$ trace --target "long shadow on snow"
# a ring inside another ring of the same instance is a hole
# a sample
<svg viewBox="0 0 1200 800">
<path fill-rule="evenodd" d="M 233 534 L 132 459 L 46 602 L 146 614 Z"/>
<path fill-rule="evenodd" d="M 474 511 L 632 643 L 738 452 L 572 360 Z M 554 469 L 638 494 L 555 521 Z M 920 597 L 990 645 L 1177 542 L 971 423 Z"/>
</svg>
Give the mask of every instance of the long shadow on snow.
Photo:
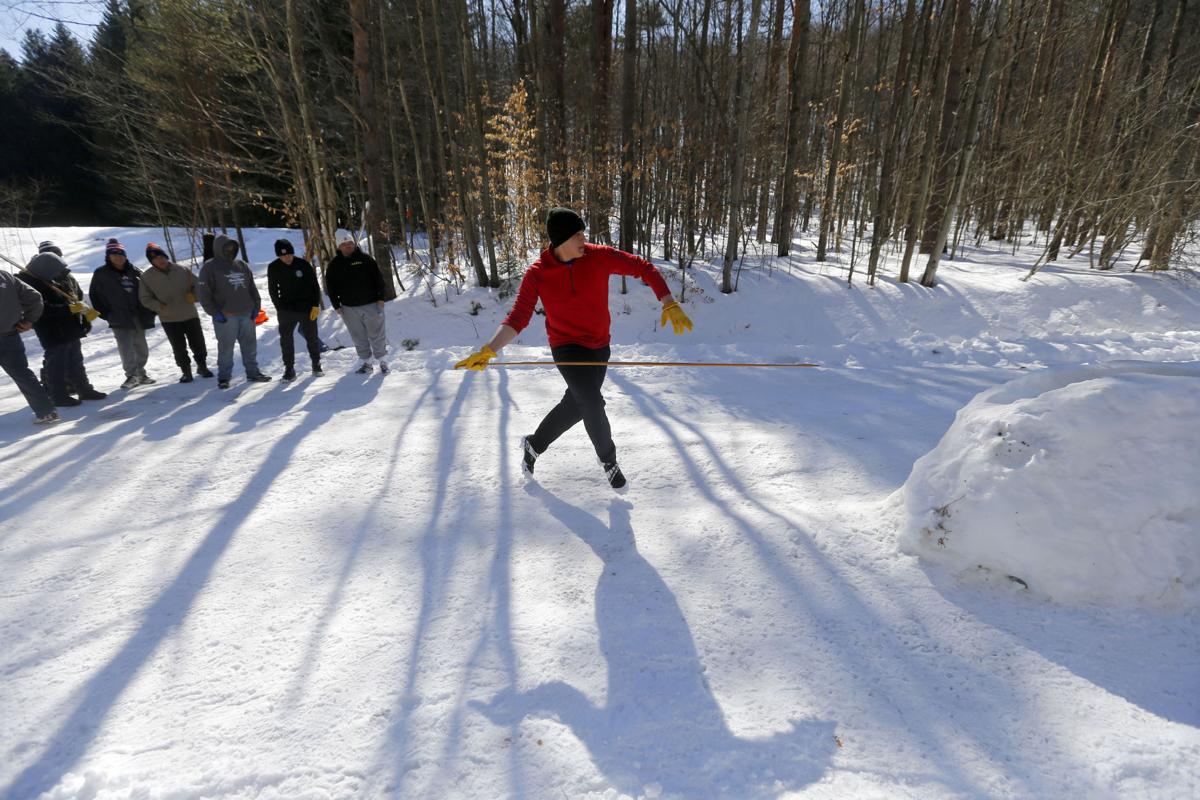
<svg viewBox="0 0 1200 800">
<path fill-rule="evenodd" d="M 693 798 L 764 798 L 799 789 L 821 779 L 833 756 L 833 721 L 793 721 L 790 728 L 765 740 L 746 740 L 733 735 L 710 688 L 690 630 L 675 597 L 654 567 L 638 552 L 630 518 L 631 503 L 616 498 L 610 502 L 608 525 L 531 482 L 525 490 L 568 530 L 581 538 L 604 563 L 594 597 L 600 649 L 607 665 L 606 705 L 597 708 L 579 689 L 557 680 L 523 693 L 508 688 L 486 704 L 472 704 L 495 723 L 513 726 L 526 716 L 553 717 L 569 727 L 589 751 L 596 766 L 619 791 L 637 796 L 656 783 L 666 795 Z"/>
<path fill-rule="evenodd" d="M 809 534 L 789 540 L 805 548 L 802 561 L 792 560 L 750 520 L 717 493 L 677 431 L 682 428 L 699 441 L 719 474 L 721 490 L 735 493 L 783 528 L 807 532 L 807 527 L 798 517 L 776 510 L 756 496 L 697 425 L 676 415 L 663 401 L 618 377 L 615 381 L 625 388 L 647 420 L 658 426 L 667 437 L 696 489 L 697 495 L 736 526 L 769 575 L 796 599 L 797 609 L 814 616 L 825 633 L 824 642 L 840 651 L 845 668 L 834 680 L 851 682 L 840 691 L 873 694 L 876 687 L 884 690 L 882 714 L 894 726 L 912 731 L 937 751 L 938 774 L 907 774 L 907 778 L 944 783 L 952 790 L 976 797 L 988 794 L 983 782 L 967 771 L 954 755 L 963 740 L 1002 741 L 1007 752 L 1019 752 L 1019 742 L 1005 740 L 1008 733 L 998 723 L 1001 713 L 1020 706 L 1019 694 L 1001 679 L 982 670 L 970 654 L 955 651 L 952 643 L 934 642 L 933 654 L 912 647 L 867 601 L 848 573 L 828 559 Z M 949 729 L 930 720 L 930 714 L 953 714 L 955 709 L 929 680 L 931 675 L 962 672 L 976 688 L 966 706 L 968 714 Z M 1043 789 L 1036 774 L 1010 775 L 1012 782 L 1034 781 L 1032 785 L 1020 785 L 1020 792 L 1036 794 Z M 917 625 L 922 642 L 933 638 L 918 609 L 909 611 L 911 625 Z M 858 620 L 867 638 L 840 635 L 848 620 Z M 862 569 L 867 580 L 880 580 L 867 569 Z"/>
<path fill-rule="evenodd" d="M 374 391 L 344 392 L 334 397 L 317 397 L 309 404 L 315 406 L 305 419 L 276 441 L 259 470 L 253 474 L 239 496 L 228 504 L 218 521 L 200 543 L 175 577 L 145 610 L 137 629 L 121 648 L 80 690 L 73 710 L 62 714 L 63 720 L 36 761 L 24 769 L 2 793 L 4 797 L 36 797 L 57 785 L 63 776 L 78 763 L 100 731 L 105 719 L 143 667 L 152 659 L 166 638 L 183 625 L 192 606 L 230 542 L 289 461 L 292 454 L 302 441 L 340 411 L 369 402 L 380 384 L 374 383 Z"/>
<path fill-rule="evenodd" d="M 437 371 L 427 383 L 426 388 L 414 402 L 408 415 L 396 430 L 386 474 L 374 499 L 366 504 L 367 510 L 345 552 L 341 568 L 333 588 L 327 596 L 324 609 L 317 624 L 311 630 L 300 661 L 303 666 L 295 672 L 295 676 L 284 696 L 283 707 L 294 708 L 299 706 L 312 675 L 317 666 L 325 636 L 337 613 L 368 533 L 373 530 L 372 522 L 379 514 L 379 510 L 384 494 L 393 489 L 392 480 L 397 468 L 401 463 L 401 446 L 411 425 L 419 412 L 424 409 L 426 399 L 437 389 L 443 371 Z M 377 376 L 372 383 L 377 386 L 381 383 Z"/>
<path fill-rule="evenodd" d="M 934 566 L 924 570 L 946 601 L 969 612 L 985 624 L 1007 632 L 1044 658 L 1161 718 L 1200 728 L 1200 646 L 1195 635 L 1200 619 L 1195 612 L 1174 616 L 1154 611 L 1141 612 L 1100 609 L 1075 609 L 1052 605 L 1040 600 L 989 586 L 960 584 L 953 576 Z"/>
<path fill-rule="evenodd" d="M 471 387 L 476 381 L 461 380 L 449 407 L 443 412 L 437 452 L 437 464 L 431 468 L 437 477 L 433 500 L 428 510 L 429 522 L 420 538 L 421 580 L 421 599 L 417 619 L 412 633 L 403 688 L 399 697 L 399 714 L 389 730 L 387 758 L 395 759 L 393 778 L 385 790 L 404 797 L 403 785 L 410 771 L 407 751 L 413 714 L 423 702 L 416 688 L 422 675 L 420 670 L 422 650 L 435 618 L 435 613 L 448 589 L 448 581 L 456 560 L 458 548 L 463 537 L 469 535 L 471 526 L 461 520 L 471 512 L 469 508 L 456 507 L 451 515 L 446 512 L 450 496 L 450 483 L 458 443 L 454 426 L 462 420 L 462 410 Z"/>
</svg>

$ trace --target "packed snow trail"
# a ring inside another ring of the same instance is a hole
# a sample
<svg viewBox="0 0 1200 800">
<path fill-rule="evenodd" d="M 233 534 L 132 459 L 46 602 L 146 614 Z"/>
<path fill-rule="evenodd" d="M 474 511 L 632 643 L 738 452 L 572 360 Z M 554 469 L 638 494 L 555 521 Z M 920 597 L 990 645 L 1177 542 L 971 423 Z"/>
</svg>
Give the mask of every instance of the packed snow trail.
<svg viewBox="0 0 1200 800">
<path fill-rule="evenodd" d="M 931 296 L 929 314 L 905 324 L 938 331 L 933 339 L 813 344 L 802 351 L 782 338 L 737 339 L 743 303 L 768 308 L 782 282 L 803 307 L 785 306 L 815 338 L 887 313 L 901 286 L 855 296 L 816 277 L 743 275 L 743 293 L 692 315 L 711 338 L 670 348 L 632 329 L 653 299 L 613 297 L 620 357 L 666 360 L 814 360 L 832 368 L 799 370 L 611 370 L 605 392 L 628 491 L 609 489 L 583 430 L 572 430 L 538 460 L 536 481 L 521 476 L 519 441 L 563 391 L 553 369 L 450 371 L 475 341 L 446 342 L 496 318 L 469 319 L 465 299 L 433 309 L 417 295 L 391 307 L 390 336 L 421 338 L 419 350 L 395 355 L 393 375 L 355 376 L 353 351 L 327 354 L 325 377 L 294 382 L 242 387 L 234 403 L 209 380 L 117 393 L 48 430 L 35 428 L 10 382 L 0 382 L 0 572 L 0 797 L 87 797 L 726 798 L 1189 796 L 1200 793 L 1200 653 L 1196 613 L 1066 608 L 1046 603 L 1008 582 L 959 582 L 899 551 L 893 494 L 974 395 L 1052 357 L 1200 352 L 1196 302 L 1169 282 L 1149 283 L 1141 299 L 1093 292 L 1051 314 L 1074 331 L 1039 340 L 1036 321 L 992 339 L 971 333 L 972 313 L 951 324 L 941 303 L 993 309 L 986 280 L 943 267 L 962 300 Z M 120 378 L 115 348 L 102 327 L 84 342 L 90 375 L 104 389 Z M 1146 309 L 1145 325 L 1088 314 L 1082 307 Z M 153 335 L 150 374 L 168 377 L 169 347 Z M 277 342 L 260 330 L 263 369 L 279 374 Z M 506 350 L 512 359 L 546 357 L 537 340 Z M 771 328 L 783 306 L 753 324 Z"/>
</svg>

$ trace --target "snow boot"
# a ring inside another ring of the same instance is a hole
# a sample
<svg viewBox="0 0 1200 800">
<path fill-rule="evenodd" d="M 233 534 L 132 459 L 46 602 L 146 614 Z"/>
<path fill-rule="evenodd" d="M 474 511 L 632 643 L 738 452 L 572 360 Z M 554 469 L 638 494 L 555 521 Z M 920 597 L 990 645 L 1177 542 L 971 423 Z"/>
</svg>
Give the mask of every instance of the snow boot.
<svg viewBox="0 0 1200 800">
<path fill-rule="evenodd" d="M 313 363 L 312 368 L 312 375 L 315 377 L 320 377 L 324 375 L 322 367 L 319 361 Z"/>
<path fill-rule="evenodd" d="M 290 382 L 296 380 L 296 374 L 293 366 L 289 365 L 285 369 L 284 373 L 282 376 L 282 380 L 286 382 Z"/>
<path fill-rule="evenodd" d="M 196 374 L 203 378 L 210 378 L 214 377 L 212 371 L 203 363 L 198 363 L 197 367 Z"/>
<path fill-rule="evenodd" d="M 246 376 L 246 381 L 251 382 L 264 383 L 272 380 L 272 378 L 262 373 L 251 374 Z"/>
<path fill-rule="evenodd" d="M 191 383 L 194 379 L 191 369 L 189 365 L 182 366 L 182 374 L 179 380 L 180 383 Z"/>
<path fill-rule="evenodd" d="M 364 361 L 355 372 L 361 375 L 370 375 L 373 371 L 373 367 L 371 363 Z"/>
<path fill-rule="evenodd" d="M 52 395 L 52 402 L 57 407 L 71 407 L 81 405 L 81 400 L 65 393 L 63 394 L 56 394 Z"/>
<path fill-rule="evenodd" d="M 230 381 L 227 379 L 219 379 L 217 384 L 219 389 L 228 389 L 230 385 Z"/>
<path fill-rule="evenodd" d="M 611 486 L 615 489 L 619 489 L 625 487 L 627 482 L 625 476 L 618 465 L 615 461 L 603 464 L 605 474 Z"/>
<path fill-rule="evenodd" d="M 90 386 L 88 386 L 79 392 L 79 398 L 82 400 L 101 400 L 107 397 L 107 393 L 101 392 Z"/>
</svg>

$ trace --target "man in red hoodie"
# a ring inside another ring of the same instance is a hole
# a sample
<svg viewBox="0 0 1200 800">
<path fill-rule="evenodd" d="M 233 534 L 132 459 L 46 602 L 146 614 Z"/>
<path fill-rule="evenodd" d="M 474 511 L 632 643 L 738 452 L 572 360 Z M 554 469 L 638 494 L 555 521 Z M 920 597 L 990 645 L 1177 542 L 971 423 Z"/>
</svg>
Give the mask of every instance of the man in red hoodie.
<svg viewBox="0 0 1200 800">
<path fill-rule="evenodd" d="M 611 486 L 621 489 L 627 482 L 619 466 L 601 391 L 610 354 L 609 278 L 613 275 L 624 275 L 643 279 L 663 304 L 661 325 L 671 324 L 676 335 L 692 329 L 692 323 L 671 294 L 659 271 L 645 259 L 605 246 L 586 243 L 583 218 L 567 208 L 552 208 L 547 217 L 547 230 L 550 246 L 526 272 L 513 307 L 488 344 L 454 366 L 480 371 L 528 325 L 539 299 L 544 309 L 549 342 L 555 362 L 597 362 L 597 366 L 557 366 L 569 387 L 560 402 L 548 413 L 534 433 L 523 438 L 523 468 L 532 475 L 536 459 L 561 435 L 582 420 Z"/>
</svg>

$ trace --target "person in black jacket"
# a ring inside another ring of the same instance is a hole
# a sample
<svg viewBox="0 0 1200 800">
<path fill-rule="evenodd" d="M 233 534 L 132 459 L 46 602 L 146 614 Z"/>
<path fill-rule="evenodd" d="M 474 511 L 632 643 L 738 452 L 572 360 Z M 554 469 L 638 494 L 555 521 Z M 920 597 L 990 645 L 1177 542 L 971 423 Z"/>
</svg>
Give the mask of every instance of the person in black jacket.
<svg viewBox="0 0 1200 800">
<path fill-rule="evenodd" d="M 375 260 L 360 249 L 350 233 L 343 231 L 338 234 L 338 254 L 330 261 L 326 271 L 326 289 L 333 307 L 341 316 L 350 334 L 362 363 L 356 371 L 359 375 L 373 372 L 372 357 L 378 359 L 381 372 L 385 374 L 390 370 L 385 359 L 387 351 L 387 343 L 383 310 L 386 297 L 383 277 Z"/>
<path fill-rule="evenodd" d="M 304 259 L 296 256 L 291 242 L 286 238 L 275 241 L 274 248 L 277 258 L 268 265 L 268 289 L 277 314 L 280 342 L 285 369 L 283 381 L 295 380 L 294 357 L 294 333 L 297 326 L 306 342 L 314 377 L 322 375 L 320 360 L 321 351 L 316 322 L 320 311 L 321 292 L 315 269 Z"/>
<path fill-rule="evenodd" d="M 157 382 L 144 371 L 148 359 L 148 346 L 144 330 L 154 327 L 155 313 L 141 304 L 139 298 L 141 272 L 128 261 L 126 250 L 116 238 L 109 238 L 105 250 L 105 264 L 94 272 L 89 290 L 89 296 L 93 306 L 108 323 L 116 339 L 126 378 L 120 388 L 127 389 Z"/>
<path fill-rule="evenodd" d="M 39 252 L 18 277 L 42 295 L 43 313 L 33 326 L 44 353 L 44 381 L 54 404 L 59 407 L 80 405 L 81 400 L 98 400 L 108 396 L 92 386 L 85 370 L 80 341 L 91 331 L 91 324 L 86 315 L 89 311 L 82 302 L 83 293 L 61 256 L 61 250 L 48 240 L 39 246 Z M 78 398 L 71 396 L 72 389 L 78 393 Z"/>
</svg>

